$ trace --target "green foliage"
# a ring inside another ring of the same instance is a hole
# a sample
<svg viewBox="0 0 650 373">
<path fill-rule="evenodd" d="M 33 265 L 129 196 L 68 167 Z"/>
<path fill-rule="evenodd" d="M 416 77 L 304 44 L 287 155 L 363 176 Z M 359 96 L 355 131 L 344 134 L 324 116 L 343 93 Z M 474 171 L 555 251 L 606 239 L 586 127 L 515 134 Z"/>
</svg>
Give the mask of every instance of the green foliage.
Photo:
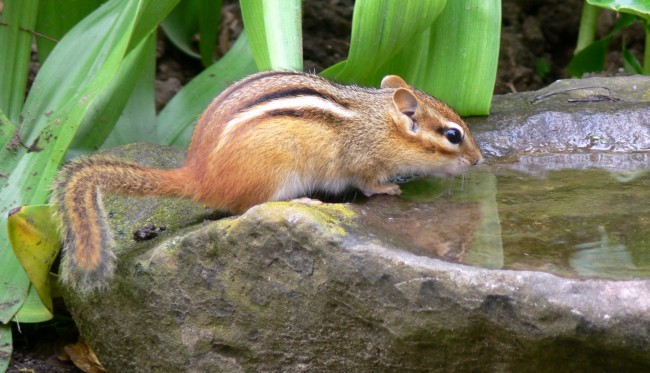
<svg viewBox="0 0 650 373">
<path fill-rule="evenodd" d="M 583 9 L 575 55 L 568 66 L 569 74 L 575 77 L 579 77 L 588 72 L 603 71 L 606 56 L 612 38 L 622 30 L 629 27 L 636 22 L 640 22 L 644 26 L 646 43 L 644 50 L 644 64 L 640 63 L 630 52 L 624 44 L 623 49 L 624 65 L 626 70 L 640 74 L 650 74 L 650 3 L 644 0 L 586 0 Z M 600 7 L 623 13 L 611 32 L 599 40 L 595 40 L 597 21 Z"/>
<path fill-rule="evenodd" d="M 544 58 L 538 58 L 536 62 L 536 67 L 535 71 L 538 76 L 542 78 L 546 77 L 550 72 L 550 67 L 548 61 Z"/>
<path fill-rule="evenodd" d="M 349 55 L 347 60 L 331 67 L 323 72 L 323 76 L 342 81 L 353 81 L 376 86 L 385 74 L 401 74 L 409 83 L 430 93 L 448 103 L 463 115 L 488 115 L 495 81 L 500 37 L 501 13 L 501 2 L 497 0 L 457 0 L 448 2 L 444 0 L 397 2 L 389 2 L 378 0 L 360 0 L 355 3 L 352 35 Z"/>
<path fill-rule="evenodd" d="M 349 82 L 355 81 L 367 85 L 377 85 L 383 75 L 379 70 L 383 65 L 390 62 L 413 38 L 426 32 L 445 7 L 447 1 L 443 0 L 412 2 L 391 2 L 372 0 L 360 0 L 355 3 L 350 49 L 347 60 L 340 63 L 325 71 L 322 75 L 335 80 Z M 424 53 L 418 56 L 414 56 L 416 61 L 424 63 L 427 57 Z M 407 64 L 402 70 L 410 70 Z"/>
<path fill-rule="evenodd" d="M 433 25 L 430 38 L 428 75 L 426 81 L 421 83 L 421 87 L 452 106 L 463 115 L 488 115 L 496 78 L 500 37 L 501 15 L 501 1 L 489 0 L 455 0 L 449 1 L 443 12 Z"/>
<path fill-rule="evenodd" d="M 93 11 L 106 0 L 67 0 L 63 3 L 59 0 L 39 0 L 38 5 L 37 22 L 35 26 L 39 36 L 35 38 L 37 45 L 38 58 L 41 64 L 44 62 L 56 45 L 57 41 L 61 39 L 71 28 Z"/>
<path fill-rule="evenodd" d="M 650 3 L 646 0 L 585 0 L 590 4 L 596 6 L 613 10 L 618 12 L 630 14 L 634 15 L 639 17 L 646 18 L 650 15 Z"/>
<path fill-rule="evenodd" d="M 206 69 L 189 83 L 179 92 L 174 97 L 159 114 L 156 120 L 157 134 L 159 143 L 182 147 L 186 147 L 189 143 L 196 118 L 215 96 L 231 83 L 246 75 L 254 73 L 257 69 L 245 34 L 242 34 L 229 51 L 223 58 Z"/>
<path fill-rule="evenodd" d="M 214 48 L 217 38 L 217 31 L 220 21 L 220 15 L 222 0 L 186 0 L 179 3 L 161 24 L 161 26 L 170 40 L 180 49 L 189 55 L 200 59 L 205 67 L 210 66 L 213 61 Z M 198 53 L 194 48 L 195 36 L 198 32 L 200 36 L 198 43 L 199 49 Z"/>
<path fill-rule="evenodd" d="M 241 0 L 240 3 L 245 27 L 256 63 L 260 70 L 302 70 L 301 0 Z"/>
<path fill-rule="evenodd" d="M 13 123 L 17 123 L 23 104 L 24 96 L 21 92 L 25 91 L 31 51 L 32 36 L 22 30 L 27 29 L 33 29 L 36 22 L 36 17 L 38 6 L 38 0 L 26 0 L 24 1 L 5 1 L 4 11 L 2 15 L 2 21 L 5 26 L 0 28 L 0 109 Z"/>
<path fill-rule="evenodd" d="M 9 363 L 9 358 L 13 352 L 12 335 L 11 326 L 7 324 L 0 324 L 0 372 L 4 372 L 8 369 Z"/>
</svg>

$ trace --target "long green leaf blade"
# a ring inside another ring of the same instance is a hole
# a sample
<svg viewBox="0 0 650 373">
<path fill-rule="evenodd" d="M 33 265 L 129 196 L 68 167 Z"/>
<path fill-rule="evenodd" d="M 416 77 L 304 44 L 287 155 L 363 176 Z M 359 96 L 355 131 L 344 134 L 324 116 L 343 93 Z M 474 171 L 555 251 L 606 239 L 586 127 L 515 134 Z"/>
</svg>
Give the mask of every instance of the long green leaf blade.
<svg viewBox="0 0 650 373">
<path fill-rule="evenodd" d="M 369 85 L 378 83 L 380 79 L 378 71 L 383 66 L 417 35 L 428 29 L 445 7 L 447 0 L 416 1 L 358 0 L 355 4 L 350 49 L 347 61 L 343 66 L 338 66 L 335 71 L 329 69 L 323 72 L 324 76 L 340 81 L 352 81 Z"/>
<path fill-rule="evenodd" d="M 6 217 L 0 226 L 1 231 L 5 233 L 0 233 L 0 239 L 5 241 L 0 241 L 0 287 L 3 291 L 0 291 L 0 323 L 5 324 L 10 321 L 21 307 L 27 296 L 29 285 L 29 279 L 26 273 L 20 264 L 8 242 L 6 223 Z"/>
<path fill-rule="evenodd" d="M 13 136 L 16 132 L 16 128 L 14 125 L 0 108 L 0 144 L 3 148 L 10 145 Z M 0 180 L 4 173 L 2 168 L 0 168 Z"/>
<path fill-rule="evenodd" d="M 571 76 L 575 77 L 579 77 L 588 72 L 602 71 L 604 68 L 607 51 L 612 38 L 610 35 L 581 49 L 571 60 L 568 66 L 568 71 Z"/>
<path fill-rule="evenodd" d="M 18 311 L 12 320 L 13 321 L 19 323 L 37 323 L 47 321 L 53 319 L 53 314 L 43 303 L 39 295 L 34 286 L 30 284 L 28 294 L 20 309 Z"/>
<path fill-rule="evenodd" d="M 162 144 L 172 145 L 182 147 L 187 147 L 192 133 L 194 123 L 201 113 L 213 99 L 224 89 L 235 81 L 247 75 L 257 71 L 250 47 L 245 33 L 242 33 L 231 49 L 227 54 L 196 77 L 180 91 L 173 98 L 160 113 L 157 120 L 158 137 Z"/>
<path fill-rule="evenodd" d="M 33 36 L 30 30 L 34 30 L 38 9 L 38 0 L 5 0 L 1 21 L 5 24 L 0 27 L 0 107 L 13 123 L 17 123 L 23 104 L 29 66 Z"/>
<path fill-rule="evenodd" d="M 0 324 L 0 372 L 5 372 L 8 368 L 11 358 L 13 350 L 12 339 L 12 333 L 11 326 L 7 324 Z"/>
<path fill-rule="evenodd" d="M 253 54 L 259 70 L 302 70 L 302 61 L 301 0 L 243 0 L 240 2 L 244 25 L 248 36 Z"/>
<path fill-rule="evenodd" d="M 146 81 L 150 89 L 148 92 L 138 91 L 139 95 L 148 95 L 146 98 L 136 97 L 143 106 L 135 111 L 153 109 L 154 103 L 155 47 L 155 36 L 153 32 L 149 37 L 142 41 L 140 45 L 128 53 L 124 58 L 116 75 L 93 104 L 88 114 L 81 123 L 76 136 L 67 155 L 68 159 L 93 152 L 102 146 L 114 129 L 119 120 L 122 116 L 128 103 L 133 99 L 133 95 L 137 84 Z M 145 120 L 128 123 L 128 129 L 120 128 L 120 134 L 126 142 L 133 142 L 138 140 L 137 134 L 150 131 L 154 126 L 154 122 Z M 154 142 L 149 132 L 149 141 Z"/>
<path fill-rule="evenodd" d="M 400 76 L 406 80 L 410 84 L 417 86 L 426 80 L 429 66 L 428 61 L 430 41 L 430 37 L 431 33 L 430 28 L 415 36 L 412 40 L 405 44 L 403 48 L 392 58 L 385 63 L 380 70 L 378 78 L 391 74 Z"/>
<path fill-rule="evenodd" d="M 646 19 L 644 23 L 645 39 L 644 55 L 643 70 L 643 74 L 650 75 L 650 19 Z"/>
<path fill-rule="evenodd" d="M 192 46 L 194 36 L 199 27 L 199 2 L 203 0 L 186 0 L 179 3 L 161 23 L 161 27 L 171 42 L 178 48 L 185 53 L 192 57 L 199 58 L 200 56 Z"/>
<path fill-rule="evenodd" d="M 131 42 L 127 50 L 127 52 L 138 46 L 141 42 L 144 39 L 157 29 L 160 24 L 178 4 L 181 0 L 146 0 L 138 15 L 138 20 L 132 33 Z M 131 2 L 136 0 L 127 0 Z"/>
<path fill-rule="evenodd" d="M 586 0 L 589 4 L 613 10 L 618 12 L 625 13 L 633 14 L 641 17 L 646 18 L 650 17 L 650 1 L 628 0 Z"/>
<path fill-rule="evenodd" d="M 125 63 L 130 59 L 132 54 L 137 53 L 142 55 L 138 57 L 142 66 L 137 72 L 133 78 L 136 84 L 125 107 L 120 111 L 118 120 L 107 139 L 102 143 L 101 148 L 108 148 L 130 143 L 141 142 L 159 143 L 156 135 L 155 80 L 156 63 L 155 54 L 155 34 L 153 33 L 146 40 L 142 48 L 137 48 L 130 52 Z"/>
<path fill-rule="evenodd" d="M 118 70 L 125 53 L 137 15 L 141 5 L 141 1 L 132 1 L 124 8 L 123 2 L 113 1 L 114 8 L 107 7 L 110 13 L 102 14 L 108 21 L 108 31 L 100 42 L 94 42 L 91 53 L 85 55 L 85 63 L 79 69 L 86 73 L 75 77 L 80 86 L 69 86 L 63 91 L 64 97 L 55 97 L 58 105 L 51 108 L 49 113 L 43 112 L 44 106 L 41 100 L 47 98 L 53 87 L 60 84 L 64 62 L 71 57 L 60 53 L 67 52 L 66 48 L 56 48 L 48 61 L 54 61 L 44 65 L 35 82 L 33 90 L 26 103 L 24 112 L 25 124 L 33 130 L 24 133 L 25 143 L 39 148 L 23 154 L 18 161 L 16 172 L 11 173 L 9 186 L 1 191 L 0 195 L 7 193 L 20 197 L 21 204 L 40 204 L 46 201 L 51 181 L 82 120 L 91 104 L 110 83 Z M 26 183 L 30 188 L 17 191 L 10 186 Z M 51 65 L 58 69 L 57 74 L 49 74 Z M 65 37 L 61 45 L 72 47 L 66 41 Z M 93 27 L 90 23 L 82 22 L 83 25 Z M 78 35 L 79 28 L 75 34 L 71 31 L 68 35 Z M 78 39 L 67 39 L 76 43 Z M 54 92 L 59 93 L 55 87 Z"/>
<path fill-rule="evenodd" d="M 415 83 L 420 87 L 452 106 L 462 115 L 488 115 L 491 102 L 496 76 L 500 38 L 501 14 L 501 0 L 455 0 L 449 2 L 431 28 L 431 40 L 427 81 Z"/>
<path fill-rule="evenodd" d="M 68 0 L 64 1 L 56 0 L 39 0 L 39 8 L 36 26 L 37 35 L 36 37 L 38 57 L 41 65 L 56 45 L 56 41 L 61 39 L 70 29 L 85 17 L 100 6 L 106 0 Z"/>
<path fill-rule="evenodd" d="M 222 0 L 186 0 L 179 3 L 178 5 L 161 24 L 163 30 L 170 40 L 181 50 L 185 53 L 193 57 L 200 58 L 205 67 L 210 66 L 213 62 L 221 14 Z M 195 45 L 195 37 L 197 33 L 200 35 L 198 43 L 198 54 Z"/>
<path fill-rule="evenodd" d="M 598 7 L 588 4 L 586 1 L 583 5 L 581 16 L 577 42 L 574 54 L 576 54 L 589 45 L 594 42 L 598 23 L 598 18 L 600 11 Z"/>
<path fill-rule="evenodd" d="M 580 77 L 584 74 L 590 72 L 602 71 L 604 68 L 606 55 L 611 41 L 615 34 L 619 33 L 623 29 L 631 25 L 636 22 L 636 16 L 629 14 L 622 14 L 608 35 L 584 47 L 578 52 L 574 56 L 569 63 L 568 68 L 569 74 L 574 77 Z"/>
<path fill-rule="evenodd" d="M 200 0 L 199 25 L 200 30 L 199 49 L 202 62 L 205 67 L 210 66 L 213 62 L 213 57 L 217 41 L 218 34 L 217 34 L 221 18 L 221 14 L 222 0 Z"/>
</svg>

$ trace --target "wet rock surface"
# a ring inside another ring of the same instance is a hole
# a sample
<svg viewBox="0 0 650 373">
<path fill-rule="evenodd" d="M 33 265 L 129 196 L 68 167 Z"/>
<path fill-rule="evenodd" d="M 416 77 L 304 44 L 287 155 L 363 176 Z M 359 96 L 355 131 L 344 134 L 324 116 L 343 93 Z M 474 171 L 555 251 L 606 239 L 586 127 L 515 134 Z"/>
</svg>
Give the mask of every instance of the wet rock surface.
<svg viewBox="0 0 650 373">
<path fill-rule="evenodd" d="M 650 150 L 650 85 L 650 78 L 643 76 L 629 76 L 627 77 L 605 78 L 598 77 L 579 80 L 560 80 L 538 91 L 502 95 L 494 97 L 490 117 L 477 117 L 467 119 L 477 139 L 481 143 L 485 155 L 502 157 L 516 153 L 529 152 L 537 154 L 564 152 L 591 151 L 628 152 Z"/>
<path fill-rule="evenodd" d="M 405 203 L 399 198 L 379 196 L 350 203 L 309 206 L 296 203 L 269 203 L 254 207 L 241 216 L 221 217 L 188 201 L 110 197 L 105 200 L 119 247 L 118 275 L 107 293 L 84 298 L 68 291 L 66 302 L 81 331 L 109 372 L 187 371 L 262 372 L 345 371 L 366 372 L 389 371 L 646 371 L 650 366 L 650 281 L 644 279 L 621 281 L 564 278 L 544 272 L 480 269 L 435 258 L 435 254 L 451 260 L 465 254 L 463 242 L 486 238 L 466 233 L 486 215 L 472 200 L 462 206 L 473 219 L 432 217 L 443 202 Z M 575 150 L 593 156 L 615 154 L 612 150 L 634 150 L 643 155 L 648 148 L 648 78 L 634 78 L 620 84 L 626 89 L 634 81 L 643 91 L 633 100 L 612 87 L 620 78 L 594 83 L 608 86 L 612 95 L 628 101 L 590 102 L 579 111 L 568 111 L 572 104 L 555 94 L 530 105 L 531 98 L 546 95 L 548 91 L 496 98 L 492 117 L 469 120 L 486 152 L 494 157 L 521 155 L 532 149 L 554 158 L 553 152 Z M 184 152 L 150 146 L 136 145 L 116 149 L 114 154 L 166 167 L 181 162 Z M 413 227 L 425 223 L 439 228 L 439 233 L 416 237 L 411 230 L 391 232 L 391 220 L 404 219 Z M 167 227 L 154 239 L 134 242 L 133 232 L 150 224 Z M 607 152 L 582 140 L 598 135 L 611 141 Z M 568 132 L 575 141 L 567 145 L 566 140 L 552 135 Z M 449 236 L 461 237 L 460 244 L 444 245 Z M 626 122 L 609 120 L 630 114 Z M 506 106 L 517 102 L 528 111 Z"/>
</svg>

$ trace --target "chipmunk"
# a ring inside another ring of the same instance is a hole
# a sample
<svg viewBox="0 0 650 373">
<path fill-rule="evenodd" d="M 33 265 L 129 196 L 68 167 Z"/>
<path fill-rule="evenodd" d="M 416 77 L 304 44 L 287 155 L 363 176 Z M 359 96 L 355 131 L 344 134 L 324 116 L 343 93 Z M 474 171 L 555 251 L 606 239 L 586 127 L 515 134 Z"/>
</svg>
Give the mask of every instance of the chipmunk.
<svg viewBox="0 0 650 373">
<path fill-rule="evenodd" d="M 156 169 L 130 162 L 101 156 L 91 156 L 74 161 L 63 167 L 55 181 L 51 200 L 61 221 L 64 250 L 61 273 L 62 282 L 84 292 L 105 289 L 115 269 L 114 241 L 102 205 L 101 196 L 103 192 L 139 196 L 187 197 L 221 212 L 242 213 L 252 206 L 268 201 L 286 200 L 305 196 L 314 191 L 337 193 L 353 186 L 368 196 L 379 194 L 399 195 L 400 187 L 389 180 L 397 176 L 449 176 L 461 173 L 482 160 L 482 155 L 468 128 L 459 115 L 444 103 L 410 86 L 399 76 L 385 76 L 379 89 L 337 84 L 313 74 L 274 71 L 254 74 L 236 82 L 216 97 L 199 118 L 183 166 L 177 169 Z"/>
</svg>

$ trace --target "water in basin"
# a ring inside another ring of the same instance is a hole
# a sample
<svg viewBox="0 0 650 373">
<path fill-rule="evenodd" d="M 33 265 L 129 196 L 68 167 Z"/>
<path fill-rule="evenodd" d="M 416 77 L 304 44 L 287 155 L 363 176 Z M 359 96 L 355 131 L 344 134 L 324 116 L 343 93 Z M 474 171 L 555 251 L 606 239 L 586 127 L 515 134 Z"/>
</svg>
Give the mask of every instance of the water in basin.
<svg viewBox="0 0 650 373">
<path fill-rule="evenodd" d="M 390 205 L 391 198 L 372 198 L 358 208 L 371 223 L 382 228 L 376 231 L 419 254 L 439 257 L 479 267 L 524 270 L 539 270 L 572 277 L 627 279 L 650 276 L 650 162 L 646 153 L 605 156 L 599 155 L 560 155 L 540 157 L 526 157 L 498 162 L 476 168 L 463 177 L 444 181 L 432 179 L 415 181 L 401 186 L 404 192 L 398 206 Z"/>
</svg>

